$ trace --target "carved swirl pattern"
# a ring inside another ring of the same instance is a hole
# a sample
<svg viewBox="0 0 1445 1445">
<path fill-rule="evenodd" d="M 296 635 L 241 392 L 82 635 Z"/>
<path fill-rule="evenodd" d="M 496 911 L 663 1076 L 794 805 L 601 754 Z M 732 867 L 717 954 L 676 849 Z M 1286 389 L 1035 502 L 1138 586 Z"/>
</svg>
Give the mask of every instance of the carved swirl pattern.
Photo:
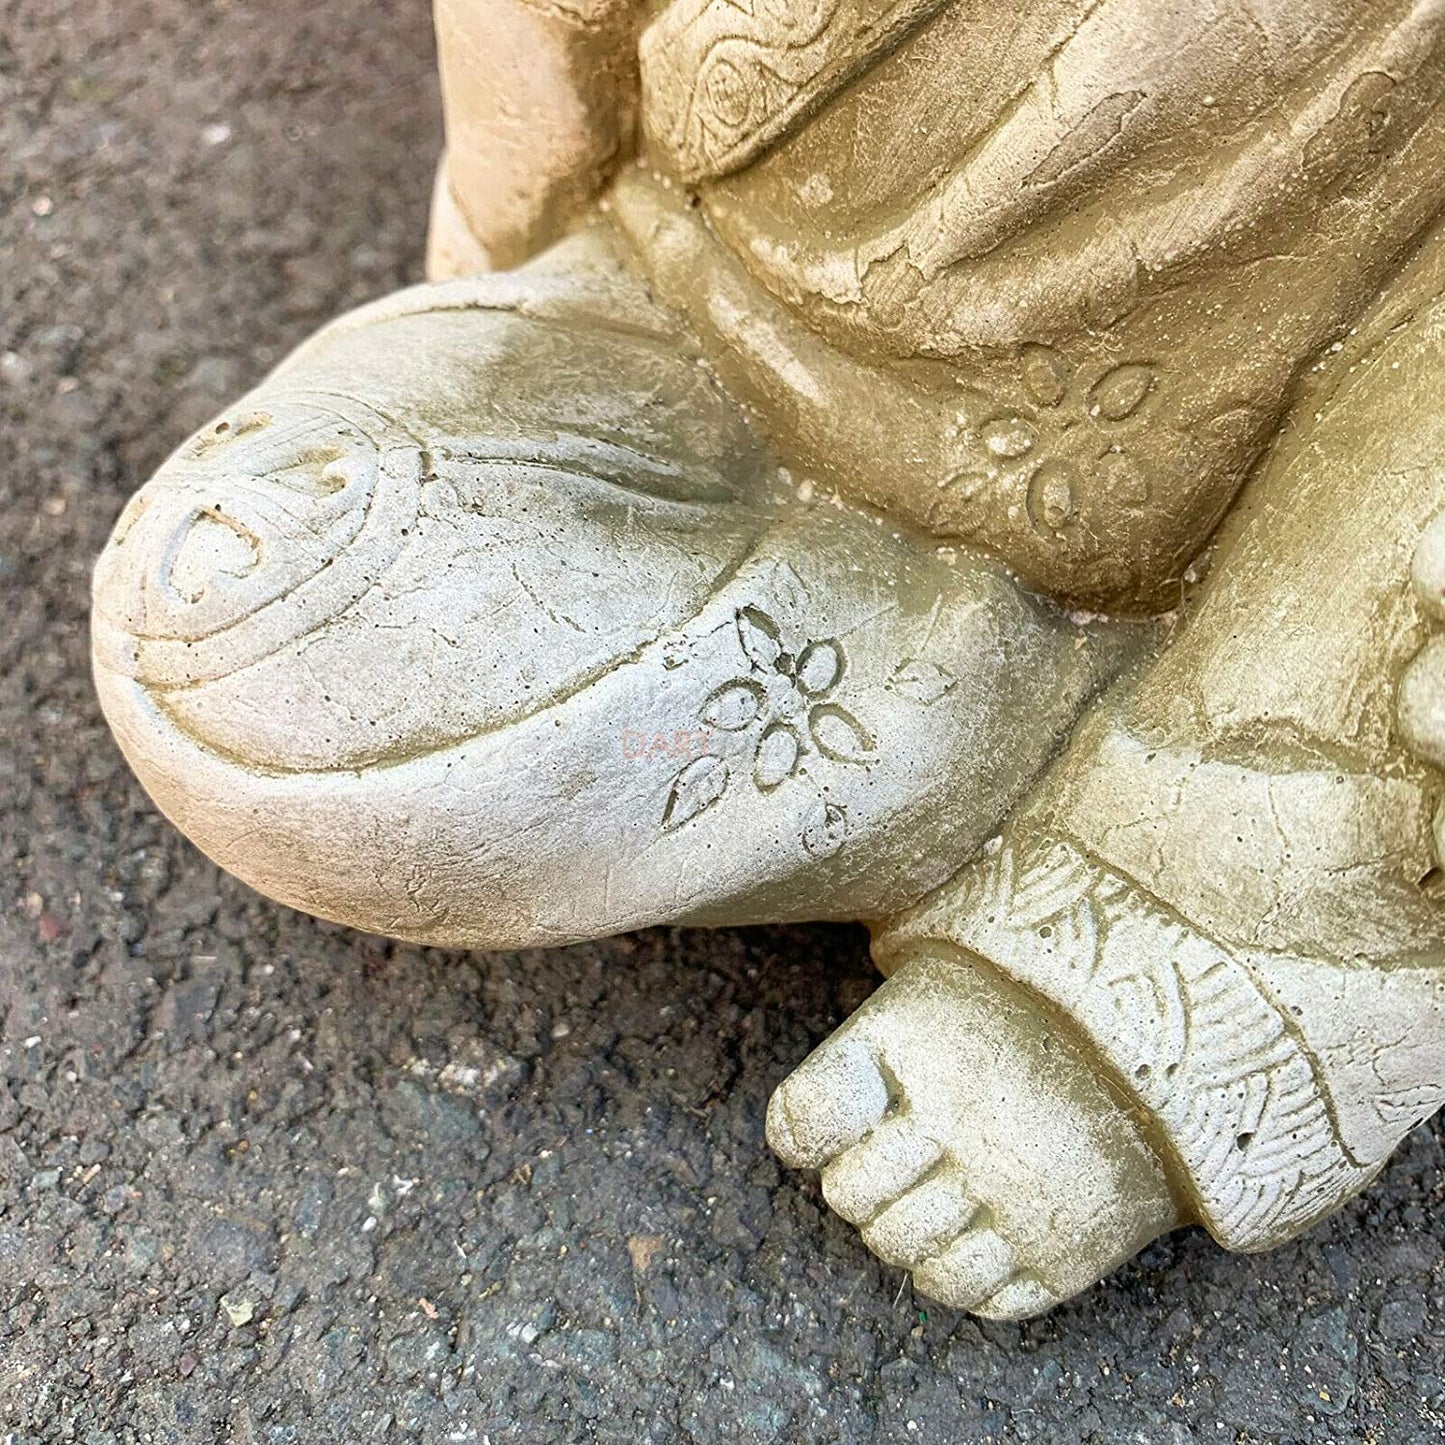
<svg viewBox="0 0 1445 1445">
<path fill-rule="evenodd" d="M 944 0 L 894 0 L 877 7 L 860 0 L 674 0 L 642 36 L 640 58 L 649 129 L 683 180 L 694 181 L 735 171 L 796 126 L 914 26 L 940 8 Z"/>
</svg>

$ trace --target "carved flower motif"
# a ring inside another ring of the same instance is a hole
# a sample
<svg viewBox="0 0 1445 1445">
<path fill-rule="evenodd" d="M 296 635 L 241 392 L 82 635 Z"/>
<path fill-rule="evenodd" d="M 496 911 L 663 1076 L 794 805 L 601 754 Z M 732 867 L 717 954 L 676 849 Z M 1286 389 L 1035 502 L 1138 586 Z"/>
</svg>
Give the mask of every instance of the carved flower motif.
<svg viewBox="0 0 1445 1445">
<path fill-rule="evenodd" d="M 698 717 L 707 728 L 726 734 L 751 734 L 750 773 L 757 791 L 768 795 L 805 771 L 803 764 L 811 754 L 840 764 L 860 764 L 872 760 L 875 742 L 861 722 L 834 698 L 846 672 L 846 658 L 838 641 L 828 638 L 805 640 L 795 651 L 788 646 L 777 622 L 759 607 L 745 606 L 736 615 L 736 632 L 748 670 L 720 685 L 703 702 Z M 678 828 L 722 797 L 733 776 L 728 760 L 712 754 L 690 761 L 675 777 L 663 815 L 663 829 Z M 802 825 L 801 841 L 811 854 L 825 857 L 836 851 L 847 834 L 846 809 L 821 797 Z"/>
<path fill-rule="evenodd" d="M 943 493 L 935 513 L 940 517 L 989 489 L 1022 499 L 1033 528 L 1044 536 L 1058 536 L 1077 515 L 1083 480 L 1125 505 L 1140 505 L 1149 499 L 1149 482 L 1127 450 L 1127 424 L 1139 416 L 1158 383 L 1154 367 L 1141 362 L 1128 362 L 1092 372 L 1074 366 L 1061 352 L 1044 345 L 1026 346 L 1019 364 L 1021 405 L 994 408 L 969 426 L 970 459 L 940 484 Z"/>
</svg>

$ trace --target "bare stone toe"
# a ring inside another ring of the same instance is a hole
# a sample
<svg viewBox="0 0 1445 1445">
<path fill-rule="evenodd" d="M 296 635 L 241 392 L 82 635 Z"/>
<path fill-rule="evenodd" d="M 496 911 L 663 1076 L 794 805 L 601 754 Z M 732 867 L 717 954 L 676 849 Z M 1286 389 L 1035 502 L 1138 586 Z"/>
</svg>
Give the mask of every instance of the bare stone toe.
<svg viewBox="0 0 1445 1445">
<path fill-rule="evenodd" d="M 999 1293 L 1012 1280 L 1017 1268 L 1013 1251 L 1004 1239 L 989 1228 L 971 1229 L 936 1254 L 918 1264 L 914 1271 L 914 1283 L 922 1293 L 952 1307 L 972 1309 Z"/>
<path fill-rule="evenodd" d="M 902 1197 L 942 1158 L 941 1147 L 905 1115 L 886 1118 L 862 1141 L 833 1160 L 823 1170 L 822 1185 L 826 1201 L 839 1215 L 855 1224 L 866 1224 Z"/>
<path fill-rule="evenodd" d="M 913 1267 L 963 1233 L 977 1212 L 978 1206 L 966 1196 L 961 1176 L 952 1166 L 945 1164 L 885 1210 L 863 1229 L 864 1242 L 885 1262 L 904 1267 Z"/>
<path fill-rule="evenodd" d="M 810 1056 L 774 1093 L 767 1114 L 767 1142 L 784 1162 L 796 1168 L 819 1168 L 861 1140 L 882 1120 L 890 1104 L 889 1089 L 870 1048 L 863 1040 L 849 1037 L 833 1040 Z"/>
<path fill-rule="evenodd" d="M 1059 1303 L 1058 1297 L 1039 1281 L 1028 1277 L 1019 1277 L 1012 1280 L 986 1299 L 973 1306 L 973 1312 L 986 1318 L 1001 1320 L 1019 1320 L 1045 1313 Z"/>
</svg>

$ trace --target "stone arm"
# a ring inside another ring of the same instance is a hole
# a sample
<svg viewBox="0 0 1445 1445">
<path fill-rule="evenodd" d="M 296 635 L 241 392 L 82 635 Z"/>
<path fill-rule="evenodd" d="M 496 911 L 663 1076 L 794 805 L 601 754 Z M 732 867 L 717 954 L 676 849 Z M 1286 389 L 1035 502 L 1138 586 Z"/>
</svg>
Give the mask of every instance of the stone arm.
<svg viewBox="0 0 1445 1445">
<path fill-rule="evenodd" d="M 612 175 L 633 154 L 638 112 L 637 39 L 647 5 L 641 0 L 435 0 L 435 19 L 448 145 L 434 196 L 428 268 L 433 279 L 516 265 L 555 240 L 595 201 Z"/>
</svg>

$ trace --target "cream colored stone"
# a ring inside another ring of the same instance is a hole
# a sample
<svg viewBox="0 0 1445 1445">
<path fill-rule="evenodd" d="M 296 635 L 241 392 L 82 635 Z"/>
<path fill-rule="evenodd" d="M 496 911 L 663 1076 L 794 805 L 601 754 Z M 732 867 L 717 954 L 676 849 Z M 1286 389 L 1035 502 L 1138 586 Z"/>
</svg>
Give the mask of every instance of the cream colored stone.
<svg viewBox="0 0 1445 1445">
<path fill-rule="evenodd" d="M 463 214 L 454 194 L 444 154 L 435 175 L 427 238 L 426 273 L 431 280 L 446 280 L 487 273 L 494 269 L 491 256 Z"/>
<path fill-rule="evenodd" d="M 613 172 L 631 156 L 637 110 L 636 36 L 642 19 L 638 0 L 483 0 L 434 0 L 448 148 L 450 201 L 494 266 L 513 266 L 559 237 L 589 211 Z M 455 273 L 441 269 L 447 256 L 434 250 L 430 275 L 438 279 Z M 467 255 L 454 238 L 450 254 L 464 260 Z"/>
<path fill-rule="evenodd" d="M 665 921 L 710 922 L 875 915 L 901 907 L 997 828 L 1089 697 L 1129 652 L 1132 629 L 1084 628 L 1018 590 L 998 564 L 976 557 L 949 564 L 851 510 L 799 501 L 673 323 L 616 264 L 604 235 L 591 233 L 541 269 L 405 292 L 324 331 L 230 412 L 183 445 L 127 510 L 97 571 L 94 631 L 98 687 L 127 756 L 161 805 L 213 858 L 272 896 L 315 913 L 417 941 L 501 948 L 565 942 Z M 558 393 L 531 379 L 566 378 Z"/>
<path fill-rule="evenodd" d="M 1445 1091 L 1441 883 L 1445 686 L 1445 0 L 1296 0 L 1245 7 L 1152 0 L 940 0 L 544 5 L 525 0 L 437 0 L 449 147 L 434 194 L 430 273 L 469 278 L 404 292 L 333 323 L 173 456 L 127 508 L 95 573 L 96 685 L 122 748 L 158 803 L 209 855 L 272 896 L 327 917 L 417 941 L 501 948 L 565 942 L 651 924 L 868 918 L 888 981 L 773 1096 L 767 1135 L 880 1255 L 933 1297 L 998 1318 L 1031 1315 L 1085 1287 L 1167 1228 L 1199 1221 L 1229 1248 L 1261 1249 L 1305 1229 L 1366 1184 Z"/>
</svg>

